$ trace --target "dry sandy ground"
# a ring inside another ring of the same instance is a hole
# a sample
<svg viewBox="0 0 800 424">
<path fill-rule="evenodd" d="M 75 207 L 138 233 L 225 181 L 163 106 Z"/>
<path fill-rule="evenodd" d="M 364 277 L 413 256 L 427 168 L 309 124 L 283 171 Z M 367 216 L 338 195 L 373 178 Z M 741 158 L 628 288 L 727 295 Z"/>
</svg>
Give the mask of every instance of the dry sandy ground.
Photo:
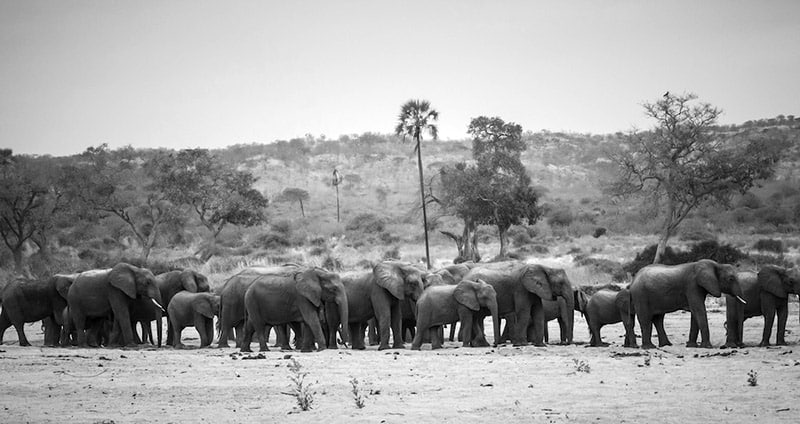
<svg viewBox="0 0 800 424">
<path fill-rule="evenodd" d="M 13 329 L 6 332 L 6 343 L 0 347 L 0 422 L 307 422 L 324 419 L 339 422 L 397 423 L 406 422 L 520 422 L 551 423 L 742 422 L 800 422 L 800 352 L 797 304 L 793 304 L 786 347 L 728 350 L 683 348 L 689 325 L 689 313 L 670 314 L 665 321 L 674 346 L 650 351 L 622 348 L 622 325 L 606 326 L 603 337 L 614 345 L 608 348 L 586 348 L 582 345 L 515 348 L 511 347 L 464 349 L 450 342 L 440 351 L 375 351 L 330 350 L 318 353 L 266 352 L 263 359 L 247 360 L 234 349 L 196 349 L 183 351 L 149 348 L 136 350 L 18 347 Z M 299 361 L 314 394 L 313 410 L 298 412 L 294 398 L 286 394 L 291 388 L 288 356 Z M 724 311 L 710 314 L 713 344 L 722 344 Z M 762 320 L 754 318 L 746 323 L 745 341 L 752 345 L 758 342 Z M 356 408 L 350 380 L 355 376 L 367 397 L 363 409 Z M 39 325 L 26 326 L 31 343 L 42 345 Z M 584 321 L 576 318 L 576 341 L 589 340 Z M 757 386 L 748 385 L 748 372 L 757 371 Z M 188 344 L 199 345 L 195 332 L 187 330 Z M 557 335 L 557 327 L 551 322 L 550 332 Z"/>
</svg>

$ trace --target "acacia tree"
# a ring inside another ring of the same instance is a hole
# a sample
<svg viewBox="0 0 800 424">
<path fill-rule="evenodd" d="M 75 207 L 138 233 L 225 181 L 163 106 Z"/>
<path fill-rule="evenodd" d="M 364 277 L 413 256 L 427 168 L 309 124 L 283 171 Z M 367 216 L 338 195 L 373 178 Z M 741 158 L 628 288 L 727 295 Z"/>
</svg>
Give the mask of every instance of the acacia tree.
<svg viewBox="0 0 800 424">
<path fill-rule="evenodd" d="M 421 150 L 422 133 L 427 132 L 434 140 L 438 138 L 438 129 L 435 123 L 438 119 L 438 112 L 430 107 L 430 103 L 426 100 L 409 100 L 401 107 L 401 111 L 398 117 L 398 123 L 395 129 L 396 135 L 402 136 L 404 140 L 406 136 L 414 138 L 415 144 L 415 150 L 417 154 L 419 177 L 420 193 L 423 216 L 423 224 L 425 243 L 427 268 L 431 268 L 428 236 L 426 202 L 426 197 L 424 189 L 423 168 Z"/>
<path fill-rule="evenodd" d="M 130 147 L 111 151 L 105 143 L 97 147 L 89 147 L 81 154 L 79 163 L 66 168 L 65 179 L 67 183 L 69 196 L 94 211 L 106 216 L 113 216 L 123 221 L 141 246 L 140 258 L 146 262 L 164 225 L 173 218 L 174 208 L 167 195 L 158 184 L 160 177 L 159 156 L 145 160 Z"/>
<path fill-rule="evenodd" d="M 264 210 L 269 202 L 261 193 L 253 188 L 256 179 L 250 172 L 234 170 L 231 166 L 222 163 L 205 149 L 186 149 L 170 155 L 162 161 L 159 168 L 161 169 L 158 185 L 175 203 L 185 205 L 195 212 L 200 221 L 209 231 L 209 246 L 215 246 L 218 235 L 227 224 L 247 226 L 258 225 L 266 220 Z"/>
<path fill-rule="evenodd" d="M 47 233 L 52 229 L 56 214 L 64 206 L 63 191 L 58 183 L 61 179 L 57 174 L 58 170 L 47 166 L 34 158 L 23 156 L 14 156 L 10 149 L 1 149 L 0 154 L 0 235 L 12 255 L 16 272 L 23 273 L 23 257 L 22 253 L 25 243 L 29 240 L 37 244 L 42 252 L 46 251 Z"/>
<path fill-rule="evenodd" d="M 499 257 L 506 257 L 508 248 L 507 230 L 513 225 L 532 224 L 538 220 L 541 214 L 537 204 L 538 198 L 519 156 L 527 148 L 522 140 L 522 127 L 514 123 L 507 123 L 498 117 L 481 117 L 472 119 L 467 132 L 473 136 L 473 157 L 476 164 L 469 165 L 462 163 L 440 169 L 441 197 L 435 199 L 445 209 L 464 220 L 464 230 L 461 237 L 446 232 L 442 232 L 455 240 L 459 250 L 459 256 L 464 260 L 479 260 L 475 231 L 479 224 L 496 225 L 500 242 Z"/>
<path fill-rule="evenodd" d="M 303 189 L 297 188 L 285 188 L 281 193 L 277 200 L 282 201 L 294 202 L 298 202 L 301 210 L 301 215 L 305 218 L 304 210 L 303 201 L 307 201 L 310 197 L 308 191 Z"/>
<path fill-rule="evenodd" d="M 726 205 L 732 194 L 747 192 L 757 180 L 770 178 L 780 157 L 781 142 L 774 140 L 751 137 L 726 137 L 713 131 L 721 110 L 707 103 L 696 102 L 697 96 L 693 94 L 678 95 L 667 93 L 655 103 L 644 103 L 645 114 L 656 122 L 651 131 L 641 132 L 634 130 L 628 134 L 619 151 L 611 154 L 610 159 L 617 165 L 618 174 L 605 190 L 612 195 L 643 197 L 663 219 L 654 263 L 660 263 L 668 241 L 686 217 L 700 204 L 710 201 L 719 201 Z"/>
</svg>

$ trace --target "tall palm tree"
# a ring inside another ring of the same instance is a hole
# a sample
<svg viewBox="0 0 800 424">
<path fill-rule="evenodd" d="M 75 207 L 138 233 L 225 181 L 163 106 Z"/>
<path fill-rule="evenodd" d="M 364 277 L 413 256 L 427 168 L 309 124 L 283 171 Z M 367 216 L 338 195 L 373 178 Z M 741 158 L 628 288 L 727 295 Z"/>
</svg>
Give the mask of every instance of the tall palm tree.
<svg viewBox="0 0 800 424">
<path fill-rule="evenodd" d="M 415 141 L 415 149 L 417 153 L 419 175 L 420 191 L 423 215 L 423 224 L 425 239 L 426 260 L 428 269 L 431 267 L 430 260 L 428 237 L 427 224 L 426 201 L 424 192 L 423 175 L 423 169 L 421 155 L 421 147 L 422 133 L 427 132 L 435 140 L 438 136 L 438 129 L 435 123 L 438 119 L 438 112 L 430 107 L 430 103 L 426 100 L 409 100 L 402 106 L 395 132 L 399 136 L 403 136 L 404 141 L 406 136 L 412 137 Z"/>
</svg>

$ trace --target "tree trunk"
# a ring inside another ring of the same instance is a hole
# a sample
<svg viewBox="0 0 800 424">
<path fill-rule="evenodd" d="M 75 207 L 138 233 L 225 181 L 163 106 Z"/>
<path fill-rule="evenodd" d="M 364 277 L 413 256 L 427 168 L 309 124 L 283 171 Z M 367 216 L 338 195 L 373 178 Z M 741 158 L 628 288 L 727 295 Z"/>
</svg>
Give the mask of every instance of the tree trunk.
<svg viewBox="0 0 800 424">
<path fill-rule="evenodd" d="M 654 257 L 653 264 L 660 264 L 666 249 L 668 241 L 671 236 L 672 228 L 671 224 L 668 219 L 664 226 L 660 235 L 659 240 L 657 245 L 657 249 Z"/>
<path fill-rule="evenodd" d="M 498 225 L 498 229 L 500 244 L 500 249 L 499 256 L 503 258 L 507 257 L 508 251 L 508 236 L 507 232 L 510 226 L 502 226 Z"/>
<path fill-rule="evenodd" d="M 416 141 L 418 161 L 420 192 L 422 205 L 425 246 L 427 269 L 431 268 L 428 238 L 427 219 L 426 206 L 424 188 L 423 172 L 421 154 L 421 141 L 419 136 L 417 136 Z"/>
<path fill-rule="evenodd" d="M 12 249 L 12 253 L 15 267 L 15 272 L 22 274 L 24 273 L 23 264 L 23 246 L 21 244 Z"/>
<path fill-rule="evenodd" d="M 466 261 L 480 262 L 480 255 L 477 246 L 477 235 L 476 226 L 473 222 L 465 223 L 464 229 L 462 237 L 464 246 L 462 258 Z"/>
<path fill-rule="evenodd" d="M 301 215 L 303 218 L 305 217 L 303 204 L 302 200 L 299 200 L 301 211 Z"/>
</svg>

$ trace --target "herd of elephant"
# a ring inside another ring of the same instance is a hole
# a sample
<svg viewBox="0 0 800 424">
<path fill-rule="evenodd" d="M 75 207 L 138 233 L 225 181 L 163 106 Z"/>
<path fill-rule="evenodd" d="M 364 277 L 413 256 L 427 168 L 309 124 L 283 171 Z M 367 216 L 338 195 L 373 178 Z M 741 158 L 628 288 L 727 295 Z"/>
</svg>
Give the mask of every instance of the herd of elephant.
<svg viewBox="0 0 800 424">
<path fill-rule="evenodd" d="M 455 323 L 460 322 L 460 338 L 464 346 L 489 346 L 482 321 L 491 316 L 494 345 L 510 341 L 515 346 L 528 345 L 543 346 L 548 342 L 547 321 L 558 319 L 561 343 L 573 343 L 574 311 L 584 314 L 591 336 L 588 346 L 606 346 L 599 332 L 604 325 L 622 322 L 625 329 L 624 347 L 638 347 L 633 325 L 638 318 L 643 348 L 652 348 L 652 326 L 656 328 L 659 346 L 671 345 L 664 328 L 664 314 L 681 310 L 691 311 L 688 347 L 711 347 L 705 304 L 706 296 L 726 296 L 726 346 L 743 347 L 743 323 L 748 317 L 764 316 L 764 328 L 760 346 L 769 345 L 775 314 L 778 319 L 776 344 L 785 344 L 789 293 L 800 294 L 800 270 L 767 265 L 756 272 L 738 272 L 734 266 L 703 260 L 680 265 L 651 265 L 641 269 L 628 286 L 573 286 L 563 269 L 516 261 L 454 264 L 433 272 L 407 262 L 383 261 L 366 271 L 339 274 L 322 268 L 295 264 L 246 268 L 230 278 L 214 293 L 206 277 L 192 270 L 174 271 L 156 275 L 147 269 L 121 263 L 109 269 L 57 275 L 45 280 L 13 280 L 3 289 L 0 310 L 0 344 L 6 329 L 14 325 L 21 346 L 30 345 L 23 331 L 24 323 L 43 321 L 45 346 L 133 346 L 148 341 L 155 344 L 149 323 L 156 321 L 158 347 L 162 342 L 162 317 L 167 316 L 167 345 L 182 349 L 181 332 L 192 325 L 200 336 L 200 347 L 210 346 L 215 336 L 214 316 L 217 316 L 218 347 L 228 347 L 231 339 L 243 351 L 249 351 L 254 337 L 262 350 L 268 350 L 267 338 L 274 327 L 280 347 L 290 349 L 289 329 L 295 332 L 296 347 L 306 352 L 350 344 L 353 349 L 366 349 L 365 332 L 371 328 L 369 340 L 381 349 L 402 349 L 409 338 L 414 350 L 427 341 L 434 350 L 443 346 L 443 326 L 451 324 L 450 341 L 454 338 Z M 137 322 L 142 326 L 142 338 L 137 334 Z M 507 321 L 501 333 L 500 319 Z"/>
</svg>

